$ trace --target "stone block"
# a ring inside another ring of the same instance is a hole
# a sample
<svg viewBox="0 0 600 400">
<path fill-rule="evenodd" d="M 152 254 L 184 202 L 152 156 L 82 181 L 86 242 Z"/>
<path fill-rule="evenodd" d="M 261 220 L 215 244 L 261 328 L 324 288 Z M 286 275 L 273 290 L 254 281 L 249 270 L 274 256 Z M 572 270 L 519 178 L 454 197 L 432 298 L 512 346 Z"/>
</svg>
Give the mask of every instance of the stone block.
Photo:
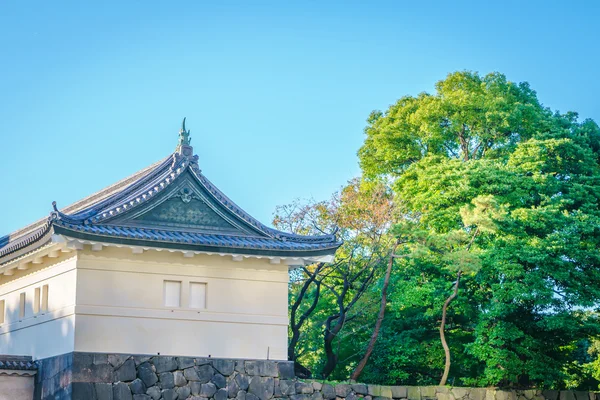
<svg viewBox="0 0 600 400">
<path fill-rule="evenodd" d="M 279 371 L 277 367 L 277 363 L 273 361 L 265 360 L 260 360 L 262 361 L 257 361 L 258 372 L 258 376 L 259 375 L 263 377 L 278 377 L 279 375 Z"/>
<path fill-rule="evenodd" d="M 216 400 L 227 400 L 228 396 L 227 390 L 223 388 L 221 388 L 215 393 L 214 398 Z"/>
<path fill-rule="evenodd" d="M 93 355 L 93 364 L 108 364 L 108 356 L 107 354 L 97 353 Z"/>
<path fill-rule="evenodd" d="M 115 369 L 115 370 L 119 368 L 131 357 L 130 355 L 118 354 L 111 354 L 107 355 L 107 362 Z"/>
<path fill-rule="evenodd" d="M 232 380 L 231 378 L 230 381 L 227 386 L 228 396 L 228 398 L 235 398 L 240 388 L 234 376 Z"/>
<path fill-rule="evenodd" d="M 354 392 L 350 392 L 346 397 L 345 400 L 358 400 L 359 398 Z"/>
<path fill-rule="evenodd" d="M 436 387 L 432 386 L 422 386 L 421 388 L 420 386 L 421 398 L 424 399 L 435 399 L 436 397 Z"/>
<path fill-rule="evenodd" d="M 212 383 L 204 383 L 206 384 L 201 384 L 200 395 L 201 397 L 205 397 L 209 398 L 214 396 L 214 395 L 217 391 L 217 387 Z"/>
<path fill-rule="evenodd" d="M 295 392 L 298 394 L 311 394 L 315 391 L 311 383 L 301 382 L 296 382 L 295 385 Z"/>
<path fill-rule="evenodd" d="M 420 400 L 421 398 L 419 387 L 414 386 L 411 386 L 407 387 L 407 398 L 410 400 Z M 369 389 L 370 387 L 372 385 L 369 385 Z"/>
<path fill-rule="evenodd" d="M 186 386 L 187 384 L 187 380 L 184 376 L 184 374 L 182 371 L 178 370 L 177 370 L 173 372 L 174 384 L 175 386 L 179 387 Z"/>
<path fill-rule="evenodd" d="M 158 377 L 154 371 L 153 367 L 150 363 L 146 362 L 139 365 L 137 372 L 139 377 L 144 383 L 148 387 L 152 386 L 158 381 Z"/>
<path fill-rule="evenodd" d="M 201 390 L 201 385 L 203 385 L 199 382 L 195 381 L 193 382 L 189 382 L 189 385 L 191 392 L 192 395 L 199 395 Z"/>
<path fill-rule="evenodd" d="M 214 374 L 214 370 L 210 364 L 207 364 L 195 367 L 195 370 L 198 378 L 196 379 L 202 383 L 208 383 L 212 378 Z M 186 376 L 187 380 L 193 380 L 195 379 L 191 379 Z M 186 369 L 184 372 L 187 371 Z"/>
<path fill-rule="evenodd" d="M 134 360 L 130 358 L 126 360 L 123 364 L 114 371 L 114 380 L 124 382 L 130 382 L 136 379 L 136 369 Z"/>
<path fill-rule="evenodd" d="M 279 386 L 282 396 L 288 396 L 296 394 L 295 383 L 297 382 L 290 380 L 286 380 L 283 379 L 279 380 Z"/>
<path fill-rule="evenodd" d="M 472 400 L 486 400 L 486 389 L 482 388 L 471 388 L 469 392 L 469 398 Z"/>
<path fill-rule="evenodd" d="M 281 391 L 279 379 L 275 377 L 274 382 L 274 391 L 273 398 L 278 399 L 278 398 L 282 398 L 283 395 Z"/>
<path fill-rule="evenodd" d="M 352 389 L 351 385 L 347 384 L 338 384 L 335 386 L 335 390 L 336 396 L 344 398 L 348 396 L 351 393 Z"/>
<path fill-rule="evenodd" d="M 129 385 L 132 394 L 145 394 L 147 389 L 146 385 L 145 385 L 141 379 L 137 378 L 137 379 L 133 380 Z"/>
<path fill-rule="evenodd" d="M 176 391 L 174 390 L 176 389 L 163 389 L 161 393 L 162 399 L 165 400 L 176 400 L 178 396 Z"/>
<path fill-rule="evenodd" d="M 516 392 L 513 390 L 497 390 L 495 394 L 495 399 L 498 400 L 516 400 Z"/>
<path fill-rule="evenodd" d="M 183 370 L 184 378 L 189 381 L 199 381 L 200 379 L 198 375 L 197 368 L 199 367 L 191 367 Z"/>
<path fill-rule="evenodd" d="M 183 370 L 187 368 L 193 367 L 195 366 L 195 362 L 194 358 L 190 357 L 176 357 L 177 367 L 177 369 Z"/>
<path fill-rule="evenodd" d="M 72 400 L 97 400 L 96 392 L 94 387 L 94 383 L 84 382 L 73 382 L 71 388 L 72 392 L 71 397 L 72 395 Z"/>
<path fill-rule="evenodd" d="M 150 396 L 153 400 L 159 400 L 161 396 L 161 391 L 158 387 L 154 386 L 149 388 L 148 387 L 146 394 Z"/>
<path fill-rule="evenodd" d="M 294 364 L 293 362 L 278 362 L 277 366 L 279 373 L 279 377 L 283 379 L 295 379 Z"/>
<path fill-rule="evenodd" d="M 102 383 L 112 383 L 116 381 L 114 376 L 113 367 L 109 364 L 95 364 L 92 363 L 84 365 L 80 364 L 73 366 L 71 378 L 73 382 Z"/>
<path fill-rule="evenodd" d="M 392 400 L 392 398 L 390 397 L 376 396 L 378 397 L 374 397 L 373 400 Z"/>
<path fill-rule="evenodd" d="M 245 361 L 241 360 L 237 360 L 236 362 L 235 360 L 235 371 L 241 373 L 245 373 Z"/>
<path fill-rule="evenodd" d="M 458 387 L 454 387 L 450 390 L 452 394 L 456 400 L 466 398 L 469 396 L 469 390 L 466 388 Z M 421 388 L 422 390 L 425 388 Z"/>
<path fill-rule="evenodd" d="M 274 379 L 271 377 L 263 377 L 255 376 L 251 378 L 248 390 L 248 394 L 252 394 L 261 400 L 268 400 L 273 397 L 274 389 Z"/>
<path fill-rule="evenodd" d="M 323 396 L 321 392 L 319 391 L 315 391 L 310 397 L 311 400 L 323 400 Z"/>
<path fill-rule="evenodd" d="M 240 390 L 236 396 L 235 400 L 246 400 L 246 396 L 247 394 L 244 390 Z"/>
<path fill-rule="evenodd" d="M 259 375 L 257 361 L 252 360 L 249 360 L 245 361 L 245 371 L 247 375 L 254 376 Z"/>
<path fill-rule="evenodd" d="M 152 400 L 152 397 L 146 394 L 134 394 L 133 396 L 133 400 Z"/>
<path fill-rule="evenodd" d="M 169 389 L 174 388 L 174 377 L 172 372 L 164 372 L 160 374 L 159 379 L 160 385 L 162 389 Z"/>
<path fill-rule="evenodd" d="M 550 400 L 558 400 L 559 392 L 558 390 L 543 390 L 542 393 L 545 399 Z"/>
<path fill-rule="evenodd" d="M 496 390 L 494 389 L 486 389 L 486 391 L 485 400 L 495 400 L 495 394 Z"/>
<path fill-rule="evenodd" d="M 322 391 L 323 397 L 328 400 L 332 400 L 336 398 L 336 394 L 335 390 L 333 386 L 329 384 L 323 384 Z"/>
<path fill-rule="evenodd" d="M 97 400 L 113 400 L 113 395 L 112 384 L 110 383 L 94 383 L 94 384 L 96 395 Z"/>
<path fill-rule="evenodd" d="M 151 361 L 155 367 L 157 373 L 167 372 L 171 372 L 177 369 L 177 361 L 175 357 L 165 356 L 156 356 L 151 359 Z"/>
<path fill-rule="evenodd" d="M 363 396 L 368 394 L 368 390 L 367 385 L 363 384 L 352 384 L 351 387 L 354 392 L 359 395 L 363 395 Z"/>
<path fill-rule="evenodd" d="M 536 393 L 536 390 L 522 390 L 521 393 L 527 400 L 531 400 L 535 397 Z M 590 400 L 586 398 L 585 400 Z"/>
<path fill-rule="evenodd" d="M 185 400 L 186 399 L 190 396 L 191 392 L 191 390 L 189 386 L 181 386 L 183 387 L 178 387 L 175 389 L 177 393 L 178 397 L 176 398 Z"/>
<path fill-rule="evenodd" d="M 289 396 L 289 397 L 290 400 L 310 400 L 310 395 L 304 394 L 296 394 L 294 395 Z"/>
<path fill-rule="evenodd" d="M 215 359 L 212 364 L 214 369 L 218 371 L 221 374 L 225 376 L 229 376 L 229 375 L 233 374 L 235 367 L 235 361 L 233 360 L 221 359 Z"/>
<path fill-rule="evenodd" d="M 216 373 L 218 374 L 214 374 L 211 380 L 219 389 L 225 388 L 227 385 L 226 379 L 223 375 Z"/>
<path fill-rule="evenodd" d="M 436 392 L 436 399 L 439 400 L 454 400 L 454 398 L 450 392 L 448 391 L 446 392 Z"/>
<path fill-rule="evenodd" d="M 241 390 L 245 391 L 248 389 L 249 385 L 249 377 L 243 374 L 239 374 L 235 376 L 235 380 Z"/>
<path fill-rule="evenodd" d="M 258 397 L 251 393 L 246 393 L 245 398 L 247 400 L 259 400 L 259 398 Z"/>
<path fill-rule="evenodd" d="M 130 386 L 123 382 L 119 382 L 113 385 L 113 400 L 132 400 L 133 398 L 129 387 Z"/>
<path fill-rule="evenodd" d="M 408 387 L 402 386 L 391 386 L 390 388 L 392 393 L 392 397 L 396 399 L 403 399 L 408 397 L 407 388 Z M 368 394 L 366 393 L 359 393 L 359 392 L 355 390 L 356 393 L 361 394 Z"/>
<path fill-rule="evenodd" d="M 589 392 L 585 391 L 574 391 L 573 393 L 576 399 L 577 400 L 589 400 Z"/>
<path fill-rule="evenodd" d="M 313 380 L 312 385 L 315 391 L 321 391 L 323 386 L 322 382 L 314 381 Z"/>
<path fill-rule="evenodd" d="M 152 357 L 148 356 L 133 356 L 133 359 L 135 363 L 136 367 L 143 363 L 149 362 Z"/>
</svg>

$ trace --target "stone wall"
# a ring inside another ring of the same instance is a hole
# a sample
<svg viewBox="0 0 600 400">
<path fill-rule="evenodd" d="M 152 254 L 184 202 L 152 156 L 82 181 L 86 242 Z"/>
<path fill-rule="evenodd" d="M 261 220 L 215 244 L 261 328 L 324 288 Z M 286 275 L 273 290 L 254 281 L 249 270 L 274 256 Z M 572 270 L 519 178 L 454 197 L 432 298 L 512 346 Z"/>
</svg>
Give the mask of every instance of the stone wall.
<svg viewBox="0 0 600 400">
<path fill-rule="evenodd" d="M 600 400 L 598 393 L 590 392 L 523 390 L 504 390 L 479 388 L 386 386 L 342 383 L 334 384 L 317 381 L 300 381 L 294 377 L 293 363 L 285 361 L 241 360 L 162 356 L 136 356 L 117 354 L 73 353 L 41 361 L 35 400 L 208 400 L 278 400 L 394 400 L 398 399 L 423 400 Z"/>
</svg>

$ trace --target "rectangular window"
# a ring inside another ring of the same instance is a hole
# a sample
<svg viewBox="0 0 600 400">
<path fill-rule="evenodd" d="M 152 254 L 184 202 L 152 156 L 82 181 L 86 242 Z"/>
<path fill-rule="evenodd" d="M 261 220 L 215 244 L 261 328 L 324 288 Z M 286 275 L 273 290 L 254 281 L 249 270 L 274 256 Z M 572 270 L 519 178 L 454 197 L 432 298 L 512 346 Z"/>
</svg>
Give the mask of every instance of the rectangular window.
<svg viewBox="0 0 600 400">
<path fill-rule="evenodd" d="M 190 282 L 190 287 L 189 308 L 204 309 L 206 308 L 206 287 L 207 287 L 206 283 L 202 283 Z"/>
<path fill-rule="evenodd" d="M 25 314 L 26 299 L 26 295 L 24 291 L 23 293 L 20 293 L 19 318 L 22 319 L 24 318 Z"/>
<path fill-rule="evenodd" d="M 35 288 L 34 296 L 33 309 L 34 314 L 35 314 L 39 313 L 40 309 L 40 299 L 41 289 L 39 288 Z"/>
<path fill-rule="evenodd" d="M 42 288 L 41 305 L 41 311 L 43 312 L 47 312 L 48 310 L 48 293 L 49 289 L 48 285 L 44 285 Z"/>
<path fill-rule="evenodd" d="M 181 281 L 164 281 L 164 305 L 167 307 L 181 307 Z"/>
<path fill-rule="evenodd" d="M 3 324 L 5 320 L 5 300 L 0 300 L 0 324 Z"/>
</svg>

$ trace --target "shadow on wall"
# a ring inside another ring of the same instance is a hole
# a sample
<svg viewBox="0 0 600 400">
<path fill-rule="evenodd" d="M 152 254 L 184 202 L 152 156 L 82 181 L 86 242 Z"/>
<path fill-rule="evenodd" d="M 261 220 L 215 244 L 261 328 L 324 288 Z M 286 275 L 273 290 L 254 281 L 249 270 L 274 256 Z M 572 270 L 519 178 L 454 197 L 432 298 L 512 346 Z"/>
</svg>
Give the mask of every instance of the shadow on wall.
<svg viewBox="0 0 600 400">
<path fill-rule="evenodd" d="M 60 293 L 61 287 L 53 286 L 52 278 L 32 282 L 31 277 L 43 270 L 47 270 L 70 259 L 69 257 L 59 259 L 53 260 L 42 268 L 22 271 L 14 279 L 3 284 L 15 285 L 15 289 L 1 297 L 5 302 L 4 321 L 0 326 L 0 354 L 23 356 L 30 356 L 36 359 L 73 351 L 74 339 L 74 315 L 70 312 L 63 312 L 75 304 L 62 305 L 58 310 L 52 294 Z M 47 284 L 47 301 L 44 301 L 44 288 Z M 19 287 L 20 280 L 27 286 Z M 24 292 L 24 305 L 22 298 Z"/>
</svg>

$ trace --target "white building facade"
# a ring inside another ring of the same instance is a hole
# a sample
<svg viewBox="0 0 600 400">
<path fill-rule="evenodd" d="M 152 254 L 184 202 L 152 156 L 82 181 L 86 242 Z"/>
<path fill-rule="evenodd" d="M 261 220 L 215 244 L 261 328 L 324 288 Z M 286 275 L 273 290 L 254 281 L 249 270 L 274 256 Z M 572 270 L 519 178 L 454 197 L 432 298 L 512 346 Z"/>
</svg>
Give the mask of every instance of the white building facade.
<svg viewBox="0 0 600 400">
<path fill-rule="evenodd" d="M 263 225 L 239 208 L 201 174 L 183 122 L 178 149 L 163 160 L 130 177 L 62 210 L 56 208 L 49 218 L 0 239 L 0 354 L 31 357 L 38 360 L 73 352 L 142 354 L 224 358 L 285 360 L 287 356 L 288 304 L 288 270 L 292 267 L 331 259 L 340 243 L 331 235 L 308 237 L 281 232 Z"/>
</svg>

